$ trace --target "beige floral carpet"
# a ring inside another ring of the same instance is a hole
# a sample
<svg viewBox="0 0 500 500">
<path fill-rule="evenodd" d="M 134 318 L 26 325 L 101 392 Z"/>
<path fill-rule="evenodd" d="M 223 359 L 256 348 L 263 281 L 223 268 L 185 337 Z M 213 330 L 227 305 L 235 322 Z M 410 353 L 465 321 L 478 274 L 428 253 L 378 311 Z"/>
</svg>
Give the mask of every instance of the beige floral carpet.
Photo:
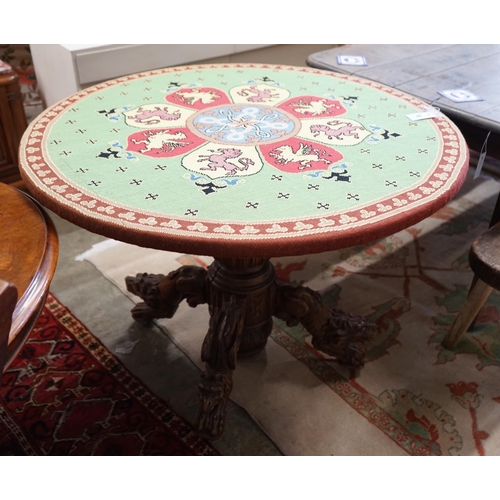
<svg viewBox="0 0 500 500">
<path fill-rule="evenodd" d="M 487 228 L 500 188 L 500 183 L 486 176 L 474 180 L 472 172 L 457 197 L 447 206 L 429 218 L 399 233 L 363 246 L 321 254 L 273 259 L 280 279 L 303 284 L 320 291 L 327 305 L 365 316 L 377 325 L 377 334 L 369 345 L 366 365 L 357 379 L 351 379 L 346 371 L 311 346 L 307 332 L 300 326 L 292 328 L 277 320 L 265 351 L 252 358 L 240 361 L 234 374 L 234 385 L 231 398 L 246 409 L 286 455 L 500 455 L 500 293 L 494 292 L 479 315 L 475 328 L 464 337 L 454 350 L 445 350 L 440 343 L 463 304 L 472 278 L 467 257 L 471 241 Z M 91 250 L 84 257 L 125 293 L 125 277 L 139 272 L 166 273 L 186 263 L 208 265 L 211 258 L 154 251 L 109 240 Z M 203 370 L 200 353 L 209 318 L 206 305 L 192 309 L 184 302 L 172 319 L 158 321 L 166 334 Z"/>
</svg>

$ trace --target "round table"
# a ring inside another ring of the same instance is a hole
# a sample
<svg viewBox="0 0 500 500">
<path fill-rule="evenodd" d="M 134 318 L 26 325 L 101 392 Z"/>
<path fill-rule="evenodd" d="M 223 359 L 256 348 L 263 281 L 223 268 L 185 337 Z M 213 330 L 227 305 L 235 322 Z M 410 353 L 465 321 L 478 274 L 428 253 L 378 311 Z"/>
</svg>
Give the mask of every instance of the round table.
<svg viewBox="0 0 500 500">
<path fill-rule="evenodd" d="M 0 377 L 12 362 L 25 342 L 43 308 L 55 270 L 59 252 L 58 235 L 50 217 L 37 202 L 25 193 L 13 187 L 0 183 L 0 231 L 2 235 L 2 243 L 0 247 L 0 289 L 3 283 L 14 290 L 15 304 L 9 323 L 9 328 L 0 334 Z M 0 317 L 6 312 L 0 309 Z"/>
<path fill-rule="evenodd" d="M 211 318 L 208 333 L 202 348 L 202 358 L 207 363 L 200 388 L 202 400 L 198 429 L 211 438 L 221 435 L 225 408 L 237 355 L 251 354 L 263 348 L 271 331 L 273 315 L 293 324 L 301 323 L 313 337 L 313 345 L 356 369 L 364 366 L 364 344 L 374 329 L 361 318 L 323 306 L 320 295 L 308 288 L 276 282 L 271 257 L 321 252 L 361 244 L 392 234 L 427 217 L 447 203 L 460 188 L 468 169 L 468 149 L 458 128 L 443 115 L 417 120 L 410 117 L 428 106 L 412 96 L 371 81 L 309 68 L 250 64 L 177 66 L 128 76 L 82 90 L 45 111 L 30 125 L 22 140 L 20 157 L 23 178 L 34 196 L 59 215 L 91 231 L 129 243 L 157 249 L 214 256 L 215 260 L 208 270 L 185 266 L 167 276 L 147 274 L 127 278 L 127 288 L 145 300 L 133 309 L 134 318 L 140 320 L 172 316 L 181 300 L 186 299 L 191 306 L 208 302 Z"/>
</svg>

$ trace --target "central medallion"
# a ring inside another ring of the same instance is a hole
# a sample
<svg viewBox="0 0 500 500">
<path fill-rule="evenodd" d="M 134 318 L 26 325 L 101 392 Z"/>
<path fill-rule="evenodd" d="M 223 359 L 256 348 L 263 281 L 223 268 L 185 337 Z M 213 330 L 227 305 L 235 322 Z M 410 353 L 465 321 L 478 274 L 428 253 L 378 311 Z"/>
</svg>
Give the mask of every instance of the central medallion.
<svg viewBox="0 0 500 500">
<path fill-rule="evenodd" d="M 252 104 L 232 104 L 207 109 L 197 113 L 188 119 L 187 125 L 192 132 L 198 136 L 211 142 L 226 144 L 251 145 L 281 141 L 296 134 L 300 128 L 300 122 L 288 112 L 269 106 Z"/>
</svg>

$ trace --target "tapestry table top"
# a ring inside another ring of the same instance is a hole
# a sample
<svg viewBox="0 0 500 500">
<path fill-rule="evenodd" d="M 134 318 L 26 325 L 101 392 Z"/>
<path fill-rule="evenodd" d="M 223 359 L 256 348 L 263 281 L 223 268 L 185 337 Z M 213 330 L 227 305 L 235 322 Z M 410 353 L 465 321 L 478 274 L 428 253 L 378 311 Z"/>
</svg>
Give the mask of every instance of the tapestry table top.
<svg viewBox="0 0 500 500">
<path fill-rule="evenodd" d="M 89 230 L 133 244 L 160 249 L 225 257 L 269 257 L 320 252 L 367 242 L 405 228 L 425 218 L 448 202 L 462 185 L 468 166 L 468 149 L 458 128 L 444 116 L 412 121 L 407 115 L 423 111 L 427 104 L 411 96 L 369 80 L 310 68 L 269 65 L 232 64 L 228 65 L 199 65 L 162 69 L 123 77 L 87 88 L 49 108 L 33 121 L 24 135 L 20 149 L 22 175 L 33 195 L 54 212 Z"/>
</svg>

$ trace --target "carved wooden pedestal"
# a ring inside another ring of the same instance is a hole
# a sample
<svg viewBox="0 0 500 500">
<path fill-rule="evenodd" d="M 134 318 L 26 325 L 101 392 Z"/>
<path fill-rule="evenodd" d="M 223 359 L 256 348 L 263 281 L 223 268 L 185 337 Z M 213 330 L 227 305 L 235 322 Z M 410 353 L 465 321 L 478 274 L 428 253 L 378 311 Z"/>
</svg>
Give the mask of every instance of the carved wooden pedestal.
<svg viewBox="0 0 500 500">
<path fill-rule="evenodd" d="M 201 406 L 198 422 L 199 433 L 211 439 L 219 438 L 223 431 L 226 403 L 232 388 L 232 373 L 236 366 L 237 357 L 255 354 L 264 348 L 272 329 L 274 315 L 283 320 L 291 327 L 301 323 L 312 336 L 312 343 L 315 348 L 336 357 L 339 363 L 359 370 L 364 364 L 365 350 L 364 343 L 372 337 L 374 328 L 359 317 L 354 317 L 338 309 L 331 309 L 324 305 L 319 294 L 305 287 L 278 282 L 275 278 L 274 267 L 268 259 L 238 259 L 216 258 L 208 270 L 194 266 L 184 266 L 168 275 L 139 274 L 135 277 L 126 277 L 127 289 L 144 300 L 133 308 L 132 317 L 139 321 L 148 321 L 157 318 L 171 318 L 184 298 L 192 308 L 199 304 L 208 303 L 210 315 L 209 329 L 202 346 L 201 358 L 207 364 L 200 385 Z"/>
</svg>

